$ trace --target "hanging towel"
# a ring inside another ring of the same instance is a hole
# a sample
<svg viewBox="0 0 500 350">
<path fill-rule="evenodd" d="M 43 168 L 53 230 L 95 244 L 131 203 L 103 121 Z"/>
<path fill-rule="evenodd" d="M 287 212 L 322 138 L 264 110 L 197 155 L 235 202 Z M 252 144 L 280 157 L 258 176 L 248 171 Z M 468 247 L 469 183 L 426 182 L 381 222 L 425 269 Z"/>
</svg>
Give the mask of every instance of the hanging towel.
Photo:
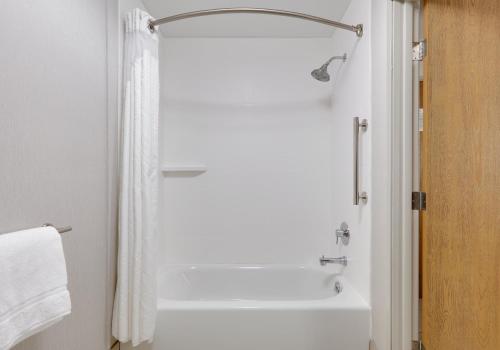
<svg viewBox="0 0 500 350">
<path fill-rule="evenodd" d="M 117 280 L 112 323 L 112 334 L 121 342 L 131 341 L 134 346 L 144 341 L 152 341 L 155 329 L 156 313 L 156 253 L 157 207 L 159 167 L 158 160 L 158 119 L 159 97 L 158 46 L 158 34 L 150 32 L 148 25 L 151 18 L 146 12 L 135 8 L 125 18 L 125 40 L 123 74 L 123 94 L 121 162 L 120 196 L 119 200 Z"/>
<path fill-rule="evenodd" d="M 67 288 L 67 277 L 66 266 L 60 234 L 53 227 L 42 227 L 0 235 L 0 350 L 7 350 L 24 339 L 36 333 L 41 331 L 60 320 L 71 312 L 71 304 L 69 292 Z"/>
</svg>

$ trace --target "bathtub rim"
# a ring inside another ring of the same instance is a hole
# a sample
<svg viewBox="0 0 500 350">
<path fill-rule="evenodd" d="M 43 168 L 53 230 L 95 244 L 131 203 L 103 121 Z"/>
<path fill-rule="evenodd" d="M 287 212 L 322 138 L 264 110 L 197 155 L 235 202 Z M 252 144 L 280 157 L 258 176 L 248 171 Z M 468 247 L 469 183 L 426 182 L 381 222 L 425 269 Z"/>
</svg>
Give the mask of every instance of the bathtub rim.
<svg viewBox="0 0 500 350">
<path fill-rule="evenodd" d="M 275 269 L 291 269 L 308 270 L 336 275 L 336 279 L 342 283 L 343 289 L 341 293 L 327 298 L 319 299 L 279 300 L 193 300 L 171 299 L 161 296 L 161 292 L 158 290 L 157 306 L 159 310 L 228 310 L 232 309 L 265 310 L 325 310 L 340 309 L 371 311 L 371 307 L 355 289 L 339 270 L 328 266 L 323 268 L 319 266 L 288 264 L 164 264 L 157 270 L 158 277 L 168 270 L 174 269 L 178 270 L 189 269 L 217 269 L 221 270 L 230 268 Z"/>
</svg>

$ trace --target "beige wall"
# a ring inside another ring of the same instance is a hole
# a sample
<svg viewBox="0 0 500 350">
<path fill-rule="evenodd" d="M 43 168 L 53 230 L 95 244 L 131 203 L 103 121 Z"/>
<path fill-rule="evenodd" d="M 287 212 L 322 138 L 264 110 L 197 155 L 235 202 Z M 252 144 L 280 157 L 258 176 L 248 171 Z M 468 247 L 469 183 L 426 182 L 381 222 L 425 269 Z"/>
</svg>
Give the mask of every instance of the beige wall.
<svg viewBox="0 0 500 350">
<path fill-rule="evenodd" d="M 115 174 L 108 166 L 114 140 L 108 126 L 113 127 L 114 119 L 115 102 L 111 101 L 116 93 L 107 94 L 108 73 L 116 74 L 116 69 L 108 66 L 107 47 L 113 48 L 107 40 L 107 28 L 114 26 L 108 22 L 107 9 L 114 1 L 90 0 L 56 0 L 50 1 L 4 0 L 0 15 L 0 232 L 35 226 L 49 221 L 57 225 L 73 225 L 73 231 L 64 235 L 63 240 L 69 275 L 69 285 L 73 306 L 72 314 L 62 322 L 18 345 L 15 350 L 101 350 L 110 348 L 110 315 L 113 286 L 113 260 L 114 235 L 109 234 L 114 224 L 107 212 L 114 211 L 115 201 L 109 194 L 115 194 Z"/>
</svg>

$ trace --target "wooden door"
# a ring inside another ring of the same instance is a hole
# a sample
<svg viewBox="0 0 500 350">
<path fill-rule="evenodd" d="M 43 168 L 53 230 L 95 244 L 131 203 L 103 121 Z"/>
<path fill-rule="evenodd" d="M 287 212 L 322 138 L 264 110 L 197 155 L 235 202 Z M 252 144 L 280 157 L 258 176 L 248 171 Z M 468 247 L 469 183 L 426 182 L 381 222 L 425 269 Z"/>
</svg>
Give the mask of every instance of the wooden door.
<svg viewBox="0 0 500 350">
<path fill-rule="evenodd" d="M 425 59 L 424 104 L 425 116 L 422 149 L 422 188 L 427 194 L 427 210 L 422 213 L 423 231 L 423 248 L 422 333 L 425 350 L 500 350 L 500 0 L 426 0 L 424 6 L 425 30 L 429 53 Z"/>
</svg>

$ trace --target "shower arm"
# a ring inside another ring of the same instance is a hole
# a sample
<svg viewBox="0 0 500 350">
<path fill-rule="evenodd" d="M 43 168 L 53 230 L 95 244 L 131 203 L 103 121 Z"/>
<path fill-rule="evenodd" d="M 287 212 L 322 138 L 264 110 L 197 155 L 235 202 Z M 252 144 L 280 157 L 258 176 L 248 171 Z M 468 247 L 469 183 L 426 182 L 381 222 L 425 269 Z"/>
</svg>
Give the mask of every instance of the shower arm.
<svg viewBox="0 0 500 350">
<path fill-rule="evenodd" d="M 359 37 L 363 37 L 363 24 L 351 25 L 323 18 L 302 13 L 282 10 L 261 8 L 255 8 L 240 7 L 236 8 L 223 8 L 202 10 L 184 13 L 149 21 L 149 29 L 154 33 L 156 26 L 167 23 L 185 19 L 211 15 L 240 13 L 253 14 L 262 14 L 273 15 L 296 18 L 314 22 L 354 32 Z"/>
<path fill-rule="evenodd" d="M 331 57 L 328 61 L 323 64 L 322 67 L 328 66 L 333 60 L 343 60 L 345 62 L 347 59 L 347 54 L 345 54 L 341 56 L 335 56 Z"/>
</svg>

